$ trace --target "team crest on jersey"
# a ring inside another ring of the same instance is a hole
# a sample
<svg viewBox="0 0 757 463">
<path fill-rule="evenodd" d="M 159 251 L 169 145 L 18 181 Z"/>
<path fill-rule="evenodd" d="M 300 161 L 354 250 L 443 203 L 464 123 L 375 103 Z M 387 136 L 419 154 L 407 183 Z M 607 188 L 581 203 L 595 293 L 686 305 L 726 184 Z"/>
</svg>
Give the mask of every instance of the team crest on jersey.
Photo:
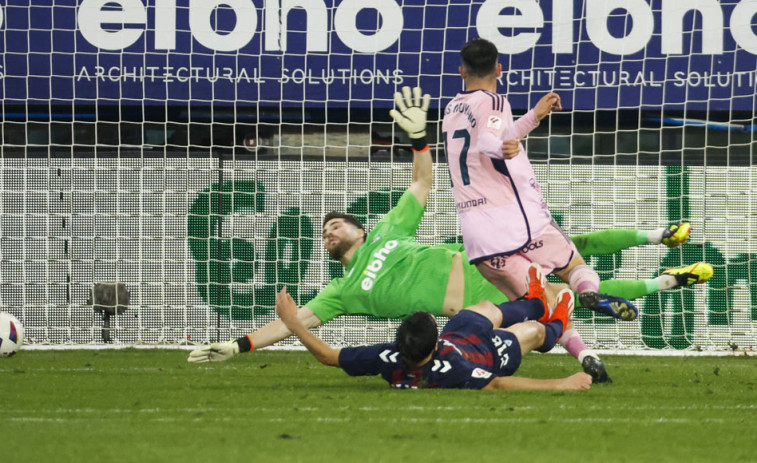
<svg viewBox="0 0 757 463">
<path fill-rule="evenodd" d="M 381 239 L 382 236 L 380 235 L 376 235 L 372 240 L 373 244 L 374 243 L 380 239 Z"/>
<path fill-rule="evenodd" d="M 488 260 L 490 265 L 494 268 L 499 269 L 501 269 L 505 267 L 507 261 L 505 257 L 496 256 Z"/>
<path fill-rule="evenodd" d="M 476 368 L 472 371 L 471 376 L 475 378 L 489 378 L 491 375 L 491 373 L 487 371 L 480 368 Z"/>
<path fill-rule="evenodd" d="M 496 129 L 500 129 L 502 121 L 502 118 L 495 115 L 490 115 L 487 122 L 487 127 L 490 128 Z"/>
</svg>

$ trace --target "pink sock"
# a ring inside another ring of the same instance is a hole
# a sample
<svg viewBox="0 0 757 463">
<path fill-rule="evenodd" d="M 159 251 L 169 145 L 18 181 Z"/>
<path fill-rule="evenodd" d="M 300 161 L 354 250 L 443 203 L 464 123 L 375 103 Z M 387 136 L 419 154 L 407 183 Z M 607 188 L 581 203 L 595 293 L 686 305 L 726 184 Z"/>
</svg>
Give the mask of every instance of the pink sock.
<svg viewBox="0 0 757 463">
<path fill-rule="evenodd" d="M 583 341 L 578 332 L 574 329 L 569 329 L 563 333 L 562 337 L 558 341 L 560 345 L 564 347 L 571 355 L 578 359 L 581 352 L 588 349 L 586 345 Z"/>
<path fill-rule="evenodd" d="M 574 268 L 569 275 L 569 283 L 572 289 L 577 293 L 582 293 L 586 291 L 592 291 L 597 292 L 599 285 L 599 276 L 592 268 L 587 265 L 579 265 Z"/>
</svg>

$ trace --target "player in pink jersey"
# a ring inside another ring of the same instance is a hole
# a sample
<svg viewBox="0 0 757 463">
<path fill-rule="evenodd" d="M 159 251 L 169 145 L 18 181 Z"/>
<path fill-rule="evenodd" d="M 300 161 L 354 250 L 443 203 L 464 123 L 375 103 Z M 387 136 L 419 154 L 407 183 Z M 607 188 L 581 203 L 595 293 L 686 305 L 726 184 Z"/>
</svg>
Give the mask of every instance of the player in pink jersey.
<svg viewBox="0 0 757 463">
<path fill-rule="evenodd" d="M 636 307 L 625 299 L 598 293 L 599 277 L 578 252 L 575 246 L 553 219 L 543 197 L 532 166 L 522 144 L 512 142 L 524 137 L 539 125 L 539 121 L 555 110 L 561 109 L 560 97 L 555 93 L 549 93 L 540 99 L 533 109 L 515 122 L 507 98 L 496 93 L 497 81 L 502 71 L 495 45 L 485 39 L 472 39 L 462 48 L 460 73 L 465 85 L 465 91 L 458 94 L 445 108 L 442 129 L 456 206 L 460 219 L 464 245 L 471 263 L 476 264 L 480 273 L 511 300 L 523 296 L 527 290 L 524 277 L 530 264 L 537 261 L 547 273 L 553 273 L 572 287 L 584 307 L 624 320 L 634 320 L 638 314 Z M 575 329 L 568 329 L 560 343 L 583 362 L 588 350 Z"/>
</svg>

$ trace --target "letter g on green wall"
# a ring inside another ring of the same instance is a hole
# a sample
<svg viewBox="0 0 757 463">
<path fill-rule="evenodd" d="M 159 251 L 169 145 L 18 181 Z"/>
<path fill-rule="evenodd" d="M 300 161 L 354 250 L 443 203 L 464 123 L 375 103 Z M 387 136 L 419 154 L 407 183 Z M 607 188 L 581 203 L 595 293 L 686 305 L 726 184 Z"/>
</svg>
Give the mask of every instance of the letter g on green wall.
<svg viewBox="0 0 757 463">
<path fill-rule="evenodd" d="M 308 217 L 301 214 L 299 208 L 290 208 L 283 212 L 271 229 L 265 245 L 264 285 L 253 288 L 252 281 L 258 268 L 253 242 L 238 238 L 227 238 L 236 234 L 234 230 L 223 230 L 224 219 L 232 214 L 247 213 L 252 214 L 265 212 L 265 185 L 261 182 L 237 180 L 217 183 L 200 192 L 190 207 L 187 221 L 189 249 L 195 262 L 197 292 L 213 311 L 231 319 L 250 319 L 254 316 L 269 312 L 273 309 L 277 287 L 285 283 L 296 301 L 298 297 L 298 286 L 306 274 L 313 247 L 313 223 Z"/>
</svg>

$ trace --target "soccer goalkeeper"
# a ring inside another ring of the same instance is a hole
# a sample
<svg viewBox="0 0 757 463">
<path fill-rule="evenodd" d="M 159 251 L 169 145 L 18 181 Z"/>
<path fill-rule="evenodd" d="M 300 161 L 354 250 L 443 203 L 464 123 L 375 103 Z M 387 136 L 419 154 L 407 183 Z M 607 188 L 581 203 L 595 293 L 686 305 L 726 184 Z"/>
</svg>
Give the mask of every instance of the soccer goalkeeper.
<svg viewBox="0 0 757 463">
<path fill-rule="evenodd" d="M 427 199 L 432 186 L 432 160 L 425 138 L 426 115 L 430 98 L 417 88 L 411 92 L 406 86 L 401 94 L 395 94 L 396 109 L 390 114 L 410 136 L 413 144 L 413 163 L 412 182 L 395 207 L 368 233 L 354 216 L 333 212 L 324 217 L 322 233 L 323 244 L 331 257 L 345 266 L 345 276 L 333 280 L 313 299 L 298 310 L 298 318 L 306 328 L 315 328 L 341 315 L 368 315 L 386 318 L 403 318 L 417 311 L 452 317 L 464 308 L 485 300 L 499 303 L 507 299 L 501 292 L 480 275 L 475 266 L 469 264 L 462 244 L 422 245 L 415 240 L 415 234 L 423 216 Z M 597 253 L 612 253 L 627 247 L 649 243 L 662 243 L 674 247 L 687 240 L 690 228 L 687 223 L 653 231 L 609 230 L 583 235 L 575 242 Z M 687 267 L 668 270 L 657 278 L 643 281 L 627 280 L 611 280 L 600 283 L 600 291 L 632 299 L 666 289 L 703 282 L 711 277 L 712 269 L 706 264 L 697 264 Z M 241 352 L 246 352 L 271 345 L 292 335 L 291 331 L 278 319 L 254 332 L 229 343 L 218 343 L 190 352 L 189 362 L 224 361 Z M 604 366 L 596 354 L 584 345 L 573 342 L 569 350 L 597 381 L 609 380 Z M 564 337 L 576 331 L 569 325 Z"/>
</svg>

